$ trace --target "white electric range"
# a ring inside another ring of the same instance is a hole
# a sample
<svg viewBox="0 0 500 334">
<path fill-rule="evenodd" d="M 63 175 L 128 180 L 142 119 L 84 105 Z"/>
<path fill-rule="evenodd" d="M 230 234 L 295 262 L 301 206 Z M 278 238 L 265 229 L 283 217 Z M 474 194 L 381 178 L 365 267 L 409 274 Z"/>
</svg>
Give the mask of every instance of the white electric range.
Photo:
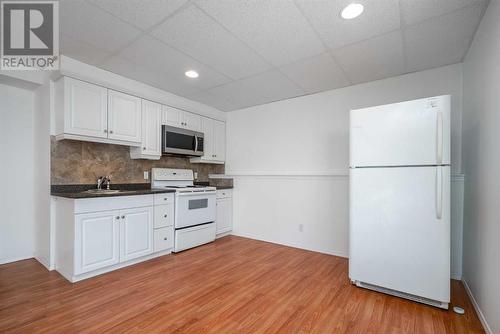
<svg viewBox="0 0 500 334">
<path fill-rule="evenodd" d="M 193 171 L 188 169 L 153 168 L 151 174 L 152 179 L 151 186 L 154 189 L 170 189 L 175 190 L 174 229 L 175 227 L 174 252 L 178 252 L 204 244 L 215 240 L 216 230 L 215 220 L 216 218 L 216 187 L 193 185 L 194 178 Z"/>
</svg>

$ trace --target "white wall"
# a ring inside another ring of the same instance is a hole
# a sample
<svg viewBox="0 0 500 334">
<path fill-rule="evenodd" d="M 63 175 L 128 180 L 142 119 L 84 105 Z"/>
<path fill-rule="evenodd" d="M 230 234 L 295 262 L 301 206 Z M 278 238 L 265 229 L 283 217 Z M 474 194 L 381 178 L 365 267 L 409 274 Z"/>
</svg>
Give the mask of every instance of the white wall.
<svg viewBox="0 0 500 334">
<path fill-rule="evenodd" d="M 33 92 L 26 90 L 0 84 L 0 174 L 2 178 L 2 185 L 0 189 L 0 210 L 1 214 L 0 225 L 0 264 L 26 258 L 33 257 L 34 247 L 33 198 L 34 194 L 33 179 Z"/>
<path fill-rule="evenodd" d="M 452 94 L 452 173 L 461 173 L 462 71 L 461 64 L 449 66 L 287 100 L 281 101 L 228 113 L 227 128 L 227 156 L 226 173 L 235 175 L 234 202 L 234 234 L 332 254 L 347 256 L 348 244 L 348 122 L 350 109 L 403 101 L 419 98 L 447 94 Z"/>
<path fill-rule="evenodd" d="M 500 207 L 499 203 L 500 193 L 500 29 L 500 1 L 491 1 L 474 39 L 473 43 L 464 63 L 464 113 L 463 136 L 464 171 L 466 175 L 465 190 L 464 234 L 464 278 L 483 314 L 483 321 L 487 321 L 492 333 L 500 333 L 500 293 L 498 287 L 498 280 L 500 276 Z"/>
<path fill-rule="evenodd" d="M 33 142 L 34 154 L 33 158 L 34 174 L 34 196 L 33 200 L 35 241 L 34 249 L 34 253 L 36 259 L 45 266 L 50 269 L 54 269 L 54 253 L 51 247 L 54 243 L 54 237 L 50 235 L 52 230 L 55 234 L 55 229 L 51 229 L 50 200 L 50 131 L 51 83 L 47 83 L 37 88 L 34 92 L 34 115 Z"/>
</svg>

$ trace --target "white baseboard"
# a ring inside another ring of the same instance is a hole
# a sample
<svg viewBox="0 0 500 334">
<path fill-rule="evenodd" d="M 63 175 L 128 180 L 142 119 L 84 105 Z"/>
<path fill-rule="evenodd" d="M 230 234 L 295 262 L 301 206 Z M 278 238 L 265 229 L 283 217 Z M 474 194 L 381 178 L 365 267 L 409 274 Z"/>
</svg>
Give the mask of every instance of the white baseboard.
<svg viewBox="0 0 500 334">
<path fill-rule="evenodd" d="M 24 260 L 30 259 L 34 257 L 33 254 L 28 254 L 30 255 L 26 255 L 13 258 L 4 259 L 0 259 L 0 265 L 10 263 L 19 261 Z"/>
<path fill-rule="evenodd" d="M 462 280 L 462 275 L 459 273 L 454 273 L 452 272 L 450 276 L 451 278 L 452 279 L 460 281 Z"/>
<path fill-rule="evenodd" d="M 465 279 L 462 280 L 462 281 L 468 295 L 472 303 L 481 323 L 486 333 L 490 334 L 494 334 L 493 333 L 490 327 L 487 322 L 485 317 L 480 308 L 470 288 Z"/>
<path fill-rule="evenodd" d="M 298 246 L 299 245 L 285 243 L 283 242 L 278 242 L 274 240 L 264 238 L 260 238 L 243 234 L 237 233 L 233 230 L 232 235 L 246 238 L 261 241 L 270 243 L 283 246 L 300 249 L 324 254 L 331 255 L 348 259 L 348 254 L 341 252 L 335 252 L 337 251 L 329 252 L 316 249 L 312 249 Z"/>
<path fill-rule="evenodd" d="M 56 268 L 52 265 L 50 263 L 46 258 L 35 255 L 34 258 L 48 270 L 51 271 L 55 269 Z"/>
</svg>

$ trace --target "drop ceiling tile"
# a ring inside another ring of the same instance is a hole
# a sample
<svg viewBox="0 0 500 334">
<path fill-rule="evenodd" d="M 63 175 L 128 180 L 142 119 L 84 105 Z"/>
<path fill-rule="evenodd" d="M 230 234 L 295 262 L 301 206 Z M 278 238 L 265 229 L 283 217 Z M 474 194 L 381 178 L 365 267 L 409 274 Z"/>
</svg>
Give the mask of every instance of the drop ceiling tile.
<svg viewBox="0 0 500 334">
<path fill-rule="evenodd" d="M 163 23 L 152 31 L 151 34 L 177 49 L 181 50 L 196 59 L 214 68 L 220 72 L 234 79 L 238 79 L 249 76 L 269 70 L 272 67 L 267 63 L 251 49 L 227 31 L 211 18 L 195 6 L 190 7 Z"/>
<path fill-rule="evenodd" d="M 320 55 L 298 61 L 298 62 L 283 66 L 279 69 L 307 93 L 313 93 L 346 86 L 350 84 L 349 83 L 342 70 L 337 64 L 329 53 L 325 53 Z"/>
<path fill-rule="evenodd" d="M 291 0 L 276 0 L 272 1 L 266 0 L 243 1 L 225 0 L 198 0 L 196 4 L 230 31 L 270 62 L 277 66 L 283 65 L 316 55 L 325 51 L 323 45 L 299 10 Z"/>
<path fill-rule="evenodd" d="M 126 59 L 120 57 L 114 56 L 98 66 L 109 71 L 123 76 L 158 88 L 181 96 L 185 96 L 196 93 L 199 89 L 178 80 L 172 76 L 160 70 L 156 70 L 140 65 L 134 63 Z"/>
<path fill-rule="evenodd" d="M 193 59 L 190 57 L 147 35 L 144 35 L 119 53 L 118 56 L 128 60 L 134 64 L 141 65 L 155 71 L 168 75 L 169 79 L 173 80 L 181 86 L 187 86 L 195 88 L 198 90 L 203 90 L 229 82 L 230 79 Z M 193 79 L 188 78 L 183 74 L 188 70 L 196 70 L 199 74 L 199 78 Z"/>
<path fill-rule="evenodd" d="M 345 71 L 348 77 L 353 84 L 377 80 L 402 74 L 405 72 L 402 36 L 401 30 L 381 36 L 377 37 L 355 44 L 350 45 L 333 52 L 335 57 Z"/>
<path fill-rule="evenodd" d="M 475 5 L 486 6 L 489 0 L 411 0 L 401 0 L 400 4 L 401 8 L 401 12 L 403 20 L 406 25 L 411 25 L 433 17 L 435 17 L 455 11 L 469 5 Z"/>
<path fill-rule="evenodd" d="M 298 5 L 323 40 L 330 48 L 334 49 L 393 31 L 400 28 L 400 17 L 398 0 L 360 0 L 355 2 L 365 5 L 364 12 L 358 18 L 350 20 L 341 19 L 340 12 L 353 0 L 296 0 Z"/>
<path fill-rule="evenodd" d="M 113 52 L 124 46 L 132 41 L 140 34 L 139 30 L 115 17 L 96 7 L 81 0 L 65 0 L 60 2 L 60 31 L 70 37 L 109 52 Z"/>
<path fill-rule="evenodd" d="M 483 11 L 481 7 L 476 6 L 462 9 L 453 13 L 435 18 L 410 27 L 404 30 L 406 46 L 407 71 L 417 71 L 460 62 L 463 58 L 468 49 L 471 40 L 480 21 Z"/>
<path fill-rule="evenodd" d="M 100 49 L 94 46 L 78 40 L 76 40 L 62 33 L 60 35 L 60 53 L 88 64 L 95 65 L 99 64 L 104 60 L 111 55 L 111 53 Z"/>
<path fill-rule="evenodd" d="M 210 93 L 227 101 L 238 108 L 242 108 L 250 106 L 257 105 L 284 99 L 302 95 L 304 94 L 303 90 L 298 87 L 283 74 L 276 70 L 272 70 L 252 77 L 232 82 L 209 90 Z"/>
<path fill-rule="evenodd" d="M 187 3 L 188 0 L 116 0 L 88 0 L 93 4 L 126 21 L 142 29 L 146 30 L 171 15 L 182 6 Z"/>
<path fill-rule="evenodd" d="M 236 110 L 237 106 L 227 101 L 219 96 L 216 96 L 211 93 L 207 91 L 203 91 L 186 96 L 186 98 L 211 106 L 221 111 L 229 111 Z"/>
</svg>

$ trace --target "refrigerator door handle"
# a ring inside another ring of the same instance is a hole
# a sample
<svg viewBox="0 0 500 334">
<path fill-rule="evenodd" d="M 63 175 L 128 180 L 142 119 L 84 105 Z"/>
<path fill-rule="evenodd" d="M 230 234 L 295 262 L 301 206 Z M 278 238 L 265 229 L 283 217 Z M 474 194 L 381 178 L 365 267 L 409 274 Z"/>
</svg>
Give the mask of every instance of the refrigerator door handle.
<svg viewBox="0 0 500 334">
<path fill-rule="evenodd" d="M 443 202 L 443 171 L 441 166 L 436 167 L 436 216 L 438 220 L 442 220 Z"/>
<path fill-rule="evenodd" d="M 438 112 L 437 115 L 437 143 L 437 165 L 441 165 L 442 164 L 443 152 L 443 125 L 444 127 L 443 120 L 443 116 L 442 112 Z"/>
</svg>

